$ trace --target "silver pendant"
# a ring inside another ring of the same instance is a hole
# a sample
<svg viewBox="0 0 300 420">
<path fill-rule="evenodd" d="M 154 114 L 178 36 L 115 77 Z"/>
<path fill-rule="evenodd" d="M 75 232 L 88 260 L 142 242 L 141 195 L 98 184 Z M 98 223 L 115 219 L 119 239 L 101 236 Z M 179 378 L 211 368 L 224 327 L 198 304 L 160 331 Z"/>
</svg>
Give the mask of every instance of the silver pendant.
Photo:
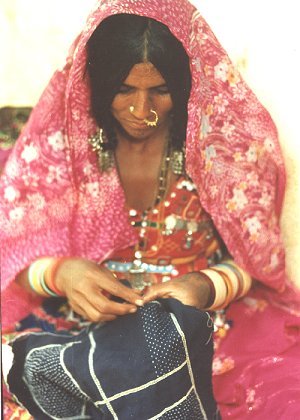
<svg viewBox="0 0 300 420">
<path fill-rule="evenodd" d="M 176 216 L 172 215 L 170 215 L 166 217 L 164 223 L 165 221 L 165 235 L 169 235 L 173 233 L 174 228 L 175 228 L 177 223 L 177 219 Z"/>
</svg>

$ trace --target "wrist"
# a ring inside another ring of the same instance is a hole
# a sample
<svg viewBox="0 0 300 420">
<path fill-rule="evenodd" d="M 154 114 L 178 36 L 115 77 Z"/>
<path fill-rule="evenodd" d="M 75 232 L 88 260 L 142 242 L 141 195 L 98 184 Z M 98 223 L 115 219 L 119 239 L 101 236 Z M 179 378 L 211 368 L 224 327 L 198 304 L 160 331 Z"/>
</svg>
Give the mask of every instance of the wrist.
<svg viewBox="0 0 300 420">
<path fill-rule="evenodd" d="M 57 296 L 52 290 L 51 291 L 45 281 L 45 273 L 48 268 L 55 259 L 48 257 L 44 257 L 46 258 L 41 258 L 33 262 L 29 267 L 27 275 L 28 277 L 28 283 L 32 291 L 33 291 L 40 296 L 46 297 Z"/>
<path fill-rule="evenodd" d="M 58 296 L 66 296 L 65 283 L 64 277 L 60 275 L 59 276 L 59 271 L 62 266 L 69 258 L 70 257 L 60 257 L 54 259 L 45 272 L 45 280 L 49 288 Z"/>
<path fill-rule="evenodd" d="M 210 278 L 204 273 L 200 271 L 201 272 L 197 272 L 189 273 L 189 275 L 191 279 L 194 283 L 201 294 L 201 309 L 206 309 L 204 308 L 210 307 L 214 300 L 215 296 L 215 291 L 214 286 Z"/>
<path fill-rule="evenodd" d="M 234 262 L 230 260 L 205 269 L 200 272 L 201 274 L 206 276 L 208 282 L 214 291 L 214 296 L 211 292 L 211 299 L 206 307 L 207 310 L 215 311 L 226 308 L 233 300 L 240 298 L 248 292 L 251 286 L 251 276 L 239 267 L 234 264 Z"/>
<path fill-rule="evenodd" d="M 215 297 L 215 290 L 214 285 L 212 281 L 209 276 L 208 276 L 204 273 L 200 271 L 198 274 L 199 275 L 199 279 L 202 283 L 203 285 L 206 289 L 206 300 L 204 305 L 203 308 L 208 308 L 213 304 Z"/>
</svg>

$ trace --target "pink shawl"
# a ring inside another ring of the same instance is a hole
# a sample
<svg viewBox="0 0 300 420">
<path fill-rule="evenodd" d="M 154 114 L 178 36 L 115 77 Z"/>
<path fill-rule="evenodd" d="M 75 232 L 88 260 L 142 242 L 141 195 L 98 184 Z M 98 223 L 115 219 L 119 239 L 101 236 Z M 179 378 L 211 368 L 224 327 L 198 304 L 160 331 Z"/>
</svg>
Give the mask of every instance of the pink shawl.
<svg viewBox="0 0 300 420">
<path fill-rule="evenodd" d="M 278 142 L 277 132 L 271 117 L 244 82 L 199 12 L 186 0 L 99 0 L 89 17 L 86 26 L 75 42 L 65 67 L 55 73 L 34 110 L 7 163 L 1 182 L 1 279 L 3 290 L 3 302 L 11 308 L 6 307 L 3 313 L 4 324 L 12 322 L 27 313 L 40 299 L 34 300 L 16 286 L 13 281 L 17 273 L 37 258 L 43 256 L 75 255 L 101 261 L 117 248 L 126 247 L 137 240 L 128 220 L 124 207 L 124 195 L 115 169 L 108 173 L 99 173 L 95 155 L 91 150 L 87 140 L 96 130 L 95 122 L 90 114 L 90 96 L 88 80 L 85 74 L 87 40 L 102 20 L 115 13 L 130 13 L 147 16 L 163 22 L 183 44 L 189 56 L 192 76 L 192 90 L 188 108 L 187 149 L 187 171 L 197 186 L 202 204 L 212 218 L 228 249 L 238 264 L 267 286 L 273 296 L 285 302 L 295 300 L 285 276 L 284 253 L 278 224 L 283 198 L 285 179 L 284 165 Z"/>
</svg>

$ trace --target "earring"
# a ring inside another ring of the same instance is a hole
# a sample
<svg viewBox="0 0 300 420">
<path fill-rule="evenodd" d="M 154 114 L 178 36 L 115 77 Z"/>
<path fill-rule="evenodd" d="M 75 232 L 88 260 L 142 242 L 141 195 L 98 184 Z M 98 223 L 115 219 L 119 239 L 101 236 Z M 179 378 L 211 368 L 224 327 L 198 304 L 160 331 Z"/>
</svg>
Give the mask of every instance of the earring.
<svg viewBox="0 0 300 420">
<path fill-rule="evenodd" d="M 154 114 L 155 118 L 155 120 L 154 121 L 150 121 L 146 118 L 144 119 L 144 123 L 145 122 L 147 126 L 152 127 L 156 127 L 159 119 L 158 116 L 157 112 L 151 108 L 150 113 Z"/>
<path fill-rule="evenodd" d="M 92 150 L 97 153 L 98 157 L 98 164 L 100 168 L 101 172 L 107 171 L 109 169 L 113 166 L 114 162 L 113 152 L 110 149 L 106 150 L 105 149 L 108 143 L 108 141 L 103 129 L 101 127 L 98 132 L 88 140 L 92 147 Z"/>
<path fill-rule="evenodd" d="M 133 113 L 134 111 L 134 106 L 130 106 L 129 109 L 130 113 Z"/>
<path fill-rule="evenodd" d="M 184 175 L 185 173 L 185 168 L 186 154 L 185 156 L 186 150 L 186 145 L 185 141 L 184 141 L 180 149 L 174 150 L 173 148 L 171 155 L 171 164 L 172 172 L 176 175 Z"/>
<path fill-rule="evenodd" d="M 174 150 L 172 151 L 171 160 L 171 164 L 172 172 L 176 175 L 180 175 L 184 174 L 185 170 L 185 157 L 184 150 Z"/>
</svg>

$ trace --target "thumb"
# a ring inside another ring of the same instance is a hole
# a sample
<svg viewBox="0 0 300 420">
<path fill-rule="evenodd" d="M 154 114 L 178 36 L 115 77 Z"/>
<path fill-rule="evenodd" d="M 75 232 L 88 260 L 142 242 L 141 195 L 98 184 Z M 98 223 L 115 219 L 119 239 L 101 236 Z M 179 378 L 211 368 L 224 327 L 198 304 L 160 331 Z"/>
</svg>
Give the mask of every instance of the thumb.
<svg viewBox="0 0 300 420">
<path fill-rule="evenodd" d="M 148 287 L 143 297 L 145 303 L 155 300 L 159 298 L 166 298 L 171 297 L 170 295 L 171 291 L 167 281 L 166 283 L 158 284 L 153 285 Z"/>
</svg>

